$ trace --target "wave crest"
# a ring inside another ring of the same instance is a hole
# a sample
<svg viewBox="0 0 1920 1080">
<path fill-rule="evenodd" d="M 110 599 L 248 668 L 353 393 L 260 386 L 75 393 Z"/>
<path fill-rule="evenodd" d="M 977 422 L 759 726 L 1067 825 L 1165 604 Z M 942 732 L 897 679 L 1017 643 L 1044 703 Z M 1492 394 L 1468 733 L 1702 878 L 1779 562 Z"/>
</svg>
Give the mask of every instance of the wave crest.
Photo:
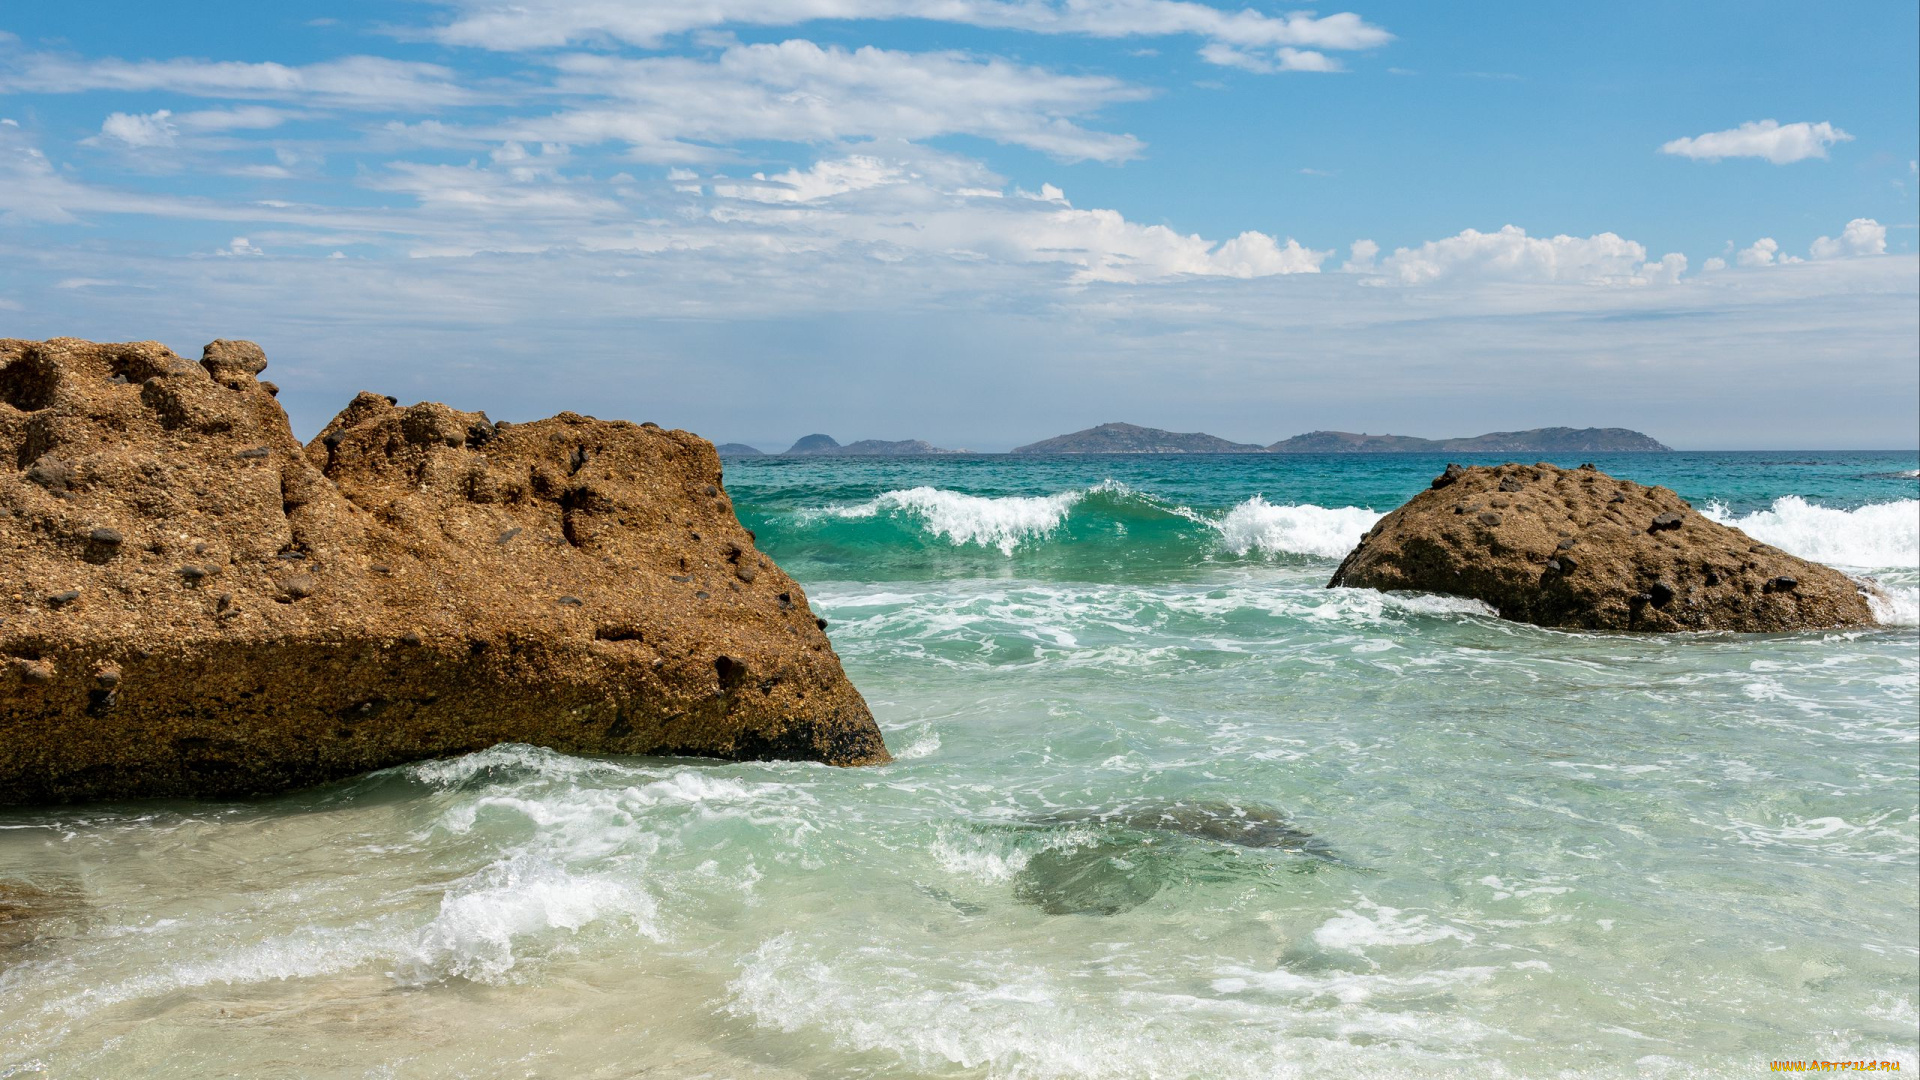
<svg viewBox="0 0 1920 1080">
<path fill-rule="evenodd" d="M 1088 488 L 1040 496 L 985 496 L 926 486 L 885 492 L 862 503 L 801 512 L 797 517 L 803 525 L 827 519 L 848 520 L 892 518 L 917 524 L 919 533 L 959 546 L 974 545 L 995 548 L 1010 557 L 1023 545 L 1054 540 L 1078 541 L 1129 538 L 1129 527 L 1183 530 L 1190 539 L 1214 542 L 1218 549 L 1235 556 L 1257 553 L 1339 558 L 1383 515 L 1361 507 L 1328 508 L 1310 504 L 1272 504 L 1258 494 L 1224 512 L 1202 512 L 1139 492 L 1111 479 Z"/>
<path fill-rule="evenodd" d="M 1284 553 L 1340 558 L 1347 554 L 1367 531 L 1385 515 L 1360 507 L 1327 508 L 1311 504 L 1274 505 L 1257 495 L 1231 509 L 1217 525 L 1224 548 L 1238 556 L 1256 549 L 1264 553 Z"/>
<path fill-rule="evenodd" d="M 1909 499 L 1863 506 L 1850 511 L 1814 505 L 1799 496 L 1789 495 L 1776 499 L 1770 508 L 1736 517 L 1723 503 L 1710 503 L 1702 512 L 1708 519 L 1738 528 L 1754 538 L 1802 558 L 1833 565 L 1872 569 L 1920 567 L 1920 500 Z"/>
</svg>

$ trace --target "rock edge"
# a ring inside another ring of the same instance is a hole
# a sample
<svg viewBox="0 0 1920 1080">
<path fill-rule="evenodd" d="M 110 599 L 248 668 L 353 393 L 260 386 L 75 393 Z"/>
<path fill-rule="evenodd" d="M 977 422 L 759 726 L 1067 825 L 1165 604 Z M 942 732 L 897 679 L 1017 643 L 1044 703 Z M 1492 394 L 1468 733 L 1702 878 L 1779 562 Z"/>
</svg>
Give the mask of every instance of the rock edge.
<svg viewBox="0 0 1920 1080">
<path fill-rule="evenodd" d="M 159 343 L 0 340 L 0 806 L 146 796 L 233 796 L 286 790 L 402 763 L 523 741 L 571 753 L 690 754 L 733 759 L 792 758 L 852 766 L 890 760 L 871 713 L 844 673 L 802 589 L 761 553 L 732 510 L 713 445 L 687 432 L 568 414 L 526 424 L 491 423 L 484 415 L 362 393 L 308 446 L 296 441 L 255 344 L 216 340 L 194 364 Z"/>
<path fill-rule="evenodd" d="M 1876 622 L 1860 585 L 1837 570 L 1787 554 L 1700 514 L 1671 490 L 1614 478 L 1588 465 L 1569 471 L 1544 463 L 1465 467 L 1450 464 L 1431 486 L 1378 522 L 1341 564 L 1328 585 L 1432 592 L 1481 599 L 1505 618 L 1550 627 L 1654 632 L 1699 631 L 1770 632 L 1867 626 Z"/>
</svg>

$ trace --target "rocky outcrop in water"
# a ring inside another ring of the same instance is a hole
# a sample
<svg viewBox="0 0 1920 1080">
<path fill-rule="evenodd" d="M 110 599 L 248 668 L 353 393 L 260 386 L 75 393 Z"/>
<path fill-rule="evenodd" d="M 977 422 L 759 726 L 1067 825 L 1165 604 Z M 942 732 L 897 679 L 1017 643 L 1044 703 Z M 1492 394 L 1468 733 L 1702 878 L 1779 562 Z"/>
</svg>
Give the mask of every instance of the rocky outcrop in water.
<svg viewBox="0 0 1920 1080">
<path fill-rule="evenodd" d="M 1701 515 L 1671 490 L 1613 478 L 1589 466 L 1568 470 L 1544 464 L 1462 468 L 1452 464 L 1430 487 L 1380 521 L 1342 563 L 1329 585 L 1434 592 L 1481 599 L 1507 618 L 1545 626 L 1602 630 L 1766 632 L 1869 625 L 1875 622 L 1860 585 L 1836 570 L 1792 556 Z"/>
<path fill-rule="evenodd" d="M 713 446 L 686 432 L 567 414 L 529 424 L 492 423 L 482 414 L 361 394 L 307 447 L 296 441 L 252 343 L 215 341 L 195 364 L 154 343 L 111 345 L 59 339 L 44 343 L 0 339 L 0 687 L 0 804 L 164 795 L 238 795 L 307 785 L 402 762 L 521 741 L 577 753 L 674 753 L 861 764 L 888 760 L 880 735 L 798 587 L 755 548 L 728 501 Z"/>
</svg>

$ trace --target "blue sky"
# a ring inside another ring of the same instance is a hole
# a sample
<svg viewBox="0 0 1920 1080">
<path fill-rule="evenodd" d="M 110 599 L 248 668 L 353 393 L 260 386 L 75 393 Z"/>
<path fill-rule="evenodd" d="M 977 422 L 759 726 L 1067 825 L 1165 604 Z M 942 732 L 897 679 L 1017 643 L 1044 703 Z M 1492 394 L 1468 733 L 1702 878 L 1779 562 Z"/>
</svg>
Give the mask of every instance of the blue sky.
<svg viewBox="0 0 1920 1080">
<path fill-rule="evenodd" d="M 252 337 L 266 346 L 297 431 L 307 435 L 362 387 L 525 419 L 563 409 L 654 421 L 772 447 L 813 430 L 997 449 L 1113 418 L 1264 442 L 1318 427 L 1442 436 L 1563 423 L 1638 427 L 1681 447 L 1910 447 L 1920 441 L 1920 68 L 1915 4 L 1374 4 L 1315 12 L 1163 0 L 742 0 L 664 4 L 593 0 L 423 0 L 376 3 L 16 6 L 0 14 L 0 335 L 159 339 L 185 352 L 216 336 Z"/>
</svg>

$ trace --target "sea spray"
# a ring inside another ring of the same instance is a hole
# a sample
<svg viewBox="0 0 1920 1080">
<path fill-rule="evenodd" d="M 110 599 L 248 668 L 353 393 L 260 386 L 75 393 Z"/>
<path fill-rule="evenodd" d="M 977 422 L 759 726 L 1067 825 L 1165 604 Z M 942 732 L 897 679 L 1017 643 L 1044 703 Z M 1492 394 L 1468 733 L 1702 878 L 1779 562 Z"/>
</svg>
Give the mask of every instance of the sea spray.
<svg viewBox="0 0 1920 1080">
<path fill-rule="evenodd" d="M 1920 500 L 1909 499 L 1871 504 L 1848 510 L 1816 505 L 1795 494 L 1776 498 L 1770 508 L 1741 515 L 1732 514 L 1723 502 L 1709 502 L 1701 513 L 1717 522 L 1739 528 L 1749 535 L 1799 557 L 1831 565 L 1866 569 L 1889 568 L 1920 568 Z"/>
</svg>

